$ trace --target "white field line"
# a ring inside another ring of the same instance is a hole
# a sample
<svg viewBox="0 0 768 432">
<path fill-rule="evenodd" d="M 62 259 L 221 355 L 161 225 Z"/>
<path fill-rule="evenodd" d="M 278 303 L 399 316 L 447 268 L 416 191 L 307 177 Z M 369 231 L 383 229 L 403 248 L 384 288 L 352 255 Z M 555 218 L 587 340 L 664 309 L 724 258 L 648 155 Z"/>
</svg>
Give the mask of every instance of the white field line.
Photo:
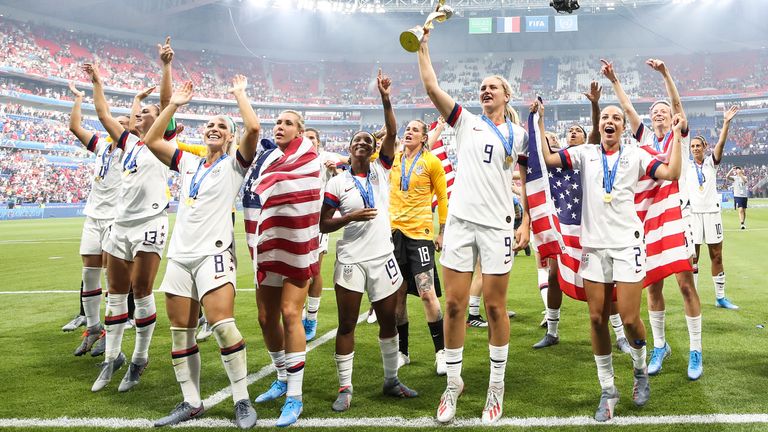
<svg viewBox="0 0 768 432">
<path fill-rule="evenodd" d="M 706 415 L 656 416 L 639 416 L 617 417 L 602 424 L 589 417 L 541 417 L 519 418 L 503 418 L 490 427 L 550 427 L 587 426 L 623 426 L 689 424 L 747 424 L 768 423 L 768 414 L 712 414 Z M 6 428 L 57 427 L 100 428 L 151 428 L 154 421 L 147 419 L 101 418 L 76 418 L 61 417 L 52 419 L 22 418 L 0 419 L 0 427 Z M 356 427 L 382 427 L 382 425 L 393 425 L 404 428 L 435 428 L 439 425 L 434 418 L 428 417 L 409 418 L 395 417 L 370 417 L 366 418 L 309 418 L 299 419 L 293 427 L 351 428 Z M 179 426 L 187 428 L 235 428 L 233 421 L 221 418 L 204 418 L 183 423 Z M 478 417 L 473 419 L 458 419 L 446 427 L 456 427 L 475 428 L 484 427 Z M 273 427 L 275 421 L 259 419 L 256 427 Z"/>
<path fill-rule="evenodd" d="M 0 245 L 13 244 L 37 244 L 70 243 L 80 243 L 80 238 L 71 237 L 73 238 L 44 239 L 26 239 L 4 240 L 0 240 Z"/>
<path fill-rule="evenodd" d="M 209 409 L 221 402 L 225 400 L 231 396 L 231 390 L 229 386 L 220 390 L 207 398 L 203 402 L 203 406 L 207 409 Z M 338 329 L 333 329 L 307 344 L 306 352 L 310 352 L 317 347 L 333 339 L 336 335 Z M 250 385 L 259 380 L 273 373 L 275 369 L 272 364 L 268 364 L 260 369 L 258 372 L 251 374 L 246 377 L 248 385 Z M 358 324 L 367 318 L 367 312 L 359 315 L 357 322 Z M 1 428 L 2 423 L 0 423 Z"/>
</svg>

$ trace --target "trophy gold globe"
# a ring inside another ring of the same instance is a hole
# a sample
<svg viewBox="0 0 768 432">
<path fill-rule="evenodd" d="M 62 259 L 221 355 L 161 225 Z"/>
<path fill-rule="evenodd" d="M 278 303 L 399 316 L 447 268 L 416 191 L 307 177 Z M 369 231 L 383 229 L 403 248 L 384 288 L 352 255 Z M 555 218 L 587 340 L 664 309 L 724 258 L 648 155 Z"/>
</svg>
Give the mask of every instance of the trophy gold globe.
<svg viewBox="0 0 768 432">
<path fill-rule="evenodd" d="M 445 0 L 441 0 L 438 4 L 434 12 L 431 12 L 427 17 L 423 26 L 416 26 L 408 30 L 401 33 L 400 38 L 400 44 L 407 52 L 417 52 L 419 48 L 420 44 L 424 37 L 425 29 L 432 29 L 434 26 L 433 21 L 443 22 L 452 17 L 454 10 L 449 6 L 444 4 Z"/>
</svg>

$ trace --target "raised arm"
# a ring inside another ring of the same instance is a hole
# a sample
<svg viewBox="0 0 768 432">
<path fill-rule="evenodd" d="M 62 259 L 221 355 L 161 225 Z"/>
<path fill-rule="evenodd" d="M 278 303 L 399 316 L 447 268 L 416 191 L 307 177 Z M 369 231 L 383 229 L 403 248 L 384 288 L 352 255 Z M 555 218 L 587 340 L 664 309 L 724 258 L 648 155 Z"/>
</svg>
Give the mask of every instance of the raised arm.
<svg viewBox="0 0 768 432">
<path fill-rule="evenodd" d="M 396 119 L 390 98 L 391 90 L 391 79 L 387 76 L 382 74 L 381 68 L 379 70 L 377 80 L 378 89 L 381 95 L 384 112 L 386 132 L 383 139 L 379 154 L 390 159 L 390 162 L 394 157 L 396 140 L 397 136 L 397 124 Z"/>
<path fill-rule="evenodd" d="M 631 101 L 621 85 L 615 73 L 612 63 L 604 59 L 600 59 L 603 65 L 601 69 L 602 74 L 611 82 L 615 93 L 620 103 L 621 107 L 624 112 L 625 116 L 629 123 L 633 134 L 637 131 L 642 123 L 640 118 Z"/>
<path fill-rule="evenodd" d="M 430 58 L 428 44 L 430 29 L 425 29 L 418 53 L 418 61 L 420 76 L 426 92 L 433 104 L 444 118 L 448 119 L 456 103 L 451 96 L 439 87 L 438 81 Z"/>
<path fill-rule="evenodd" d="M 98 61 L 93 63 L 87 63 L 83 64 L 82 69 L 90 78 L 93 85 L 93 93 L 94 103 L 98 118 L 110 136 L 115 142 L 119 141 L 125 129 L 118 121 L 111 116 L 110 109 L 104 94 L 103 88 L 103 84 L 100 77 Z"/>
<path fill-rule="evenodd" d="M 647 59 L 646 64 L 661 74 L 664 80 L 668 96 L 670 100 L 673 115 L 678 113 L 685 117 L 685 114 L 679 93 L 668 69 L 663 61 L 658 59 Z M 683 133 L 687 130 L 683 129 Z"/>
<path fill-rule="evenodd" d="M 544 105 L 538 100 L 536 100 L 529 105 L 530 112 L 534 113 L 539 112 L 539 119 L 536 129 L 537 134 L 541 142 L 540 151 L 545 163 L 547 167 L 562 167 L 562 161 L 558 153 L 553 153 L 546 141 L 544 133 L 544 123 L 543 119 L 544 115 Z M 524 170 L 519 170 L 519 178 L 524 183 L 525 179 L 524 175 Z M 521 197 L 524 197 L 525 189 L 521 187 Z M 536 145 L 536 142 L 529 142 L 529 146 Z"/>
<path fill-rule="evenodd" d="M 229 91 L 236 99 L 244 125 L 244 131 L 239 143 L 239 151 L 241 156 L 247 161 L 252 161 L 255 155 L 261 130 L 260 120 L 251 105 L 246 93 L 247 83 L 247 78 L 242 75 L 236 75 L 233 79 L 233 84 Z"/>
<path fill-rule="evenodd" d="M 720 133 L 718 141 L 715 146 L 713 150 L 713 156 L 715 163 L 720 163 L 723 155 L 725 143 L 726 143 L 731 121 L 735 116 L 739 110 L 738 106 L 734 105 L 727 110 L 723 112 L 724 120 L 723 126 Z"/>
<path fill-rule="evenodd" d="M 662 164 L 658 166 L 655 172 L 655 177 L 658 179 L 671 180 L 678 180 L 680 177 L 682 165 L 682 153 L 680 148 L 682 139 L 682 131 L 687 129 L 687 123 L 684 116 L 678 113 L 674 115 L 673 120 L 674 139 L 672 143 L 673 148 L 671 150 L 668 164 Z"/>
<path fill-rule="evenodd" d="M 162 75 L 160 87 L 160 109 L 163 110 L 168 104 L 172 96 L 173 91 L 172 82 L 172 69 L 171 65 L 174 54 L 174 52 L 170 44 L 172 38 L 168 35 L 163 45 L 157 45 L 160 58 L 162 62 Z"/>
<path fill-rule="evenodd" d="M 725 176 L 726 180 L 733 181 L 733 177 L 735 169 L 735 165 L 734 167 L 731 167 L 731 168 Z"/>
<path fill-rule="evenodd" d="M 160 114 L 144 137 L 144 143 L 155 156 L 163 163 L 170 166 L 173 156 L 177 149 L 174 145 L 164 139 L 164 134 L 167 124 L 173 117 L 178 107 L 185 105 L 191 100 L 193 92 L 193 87 L 191 82 L 187 81 L 172 96 L 167 107 L 162 110 Z"/>
<path fill-rule="evenodd" d="M 437 121 L 437 125 L 433 130 L 428 132 L 428 140 L 426 145 L 429 150 L 436 142 L 440 140 L 440 137 L 445 128 L 445 122 L 444 117 L 440 116 Z"/>
<path fill-rule="evenodd" d="M 87 147 L 95 134 L 83 128 L 81 124 L 82 120 L 81 107 L 84 93 L 76 88 L 73 81 L 70 81 L 69 86 L 70 91 L 74 94 L 74 102 L 70 116 L 69 129 L 77 138 L 81 143 Z M 87 148 L 92 152 L 96 149 Z"/>
<path fill-rule="evenodd" d="M 590 91 L 587 93 L 583 93 L 591 103 L 591 114 L 592 128 L 587 138 L 587 143 L 592 144 L 600 143 L 599 123 L 600 111 L 599 101 L 601 96 L 602 86 L 596 81 L 592 81 L 590 84 Z"/>
<path fill-rule="evenodd" d="M 151 86 L 142 91 L 135 95 L 132 103 L 130 116 L 129 117 L 129 131 L 135 130 L 136 118 L 139 112 L 141 112 L 143 100 L 147 98 L 156 88 L 156 86 Z"/>
</svg>

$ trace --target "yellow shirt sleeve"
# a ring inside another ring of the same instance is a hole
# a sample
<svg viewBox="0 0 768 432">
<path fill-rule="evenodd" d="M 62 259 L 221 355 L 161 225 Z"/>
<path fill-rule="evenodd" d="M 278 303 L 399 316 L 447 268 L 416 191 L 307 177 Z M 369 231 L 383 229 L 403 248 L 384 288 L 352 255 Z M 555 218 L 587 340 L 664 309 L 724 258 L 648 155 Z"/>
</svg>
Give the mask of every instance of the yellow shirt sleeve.
<svg viewBox="0 0 768 432">
<path fill-rule="evenodd" d="M 204 156 L 207 152 L 207 148 L 205 145 L 193 144 L 188 144 L 177 140 L 177 145 L 180 150 L 200 156 Z"/>
<path fill-rule="evenodd" d="M 437 196 L 438 208 L 438 218 L 441 225 L 446 223 L 448 210 L 447 184 L 445 172 L 439 157 L 429 158 L 430 162 L 429 171 L 434 194 Z"/>
</svg>

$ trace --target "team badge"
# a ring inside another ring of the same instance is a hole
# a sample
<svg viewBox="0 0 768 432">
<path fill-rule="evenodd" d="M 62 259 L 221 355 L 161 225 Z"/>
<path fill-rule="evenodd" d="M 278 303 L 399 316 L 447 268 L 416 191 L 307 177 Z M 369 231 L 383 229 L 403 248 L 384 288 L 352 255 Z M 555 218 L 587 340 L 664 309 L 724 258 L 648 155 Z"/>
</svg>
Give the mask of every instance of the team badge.
<svg viewBox="0 0 768 432">
<path fill-rule="evenodd" d="M 377 183 L 378 181 L 378 176 L 376 172 L 374 171 L 370 171 L 370 181 L 373 183 Z"/>
<path fill-rule="evenodd" d="M 353 268 L 352 265 L 344 265 L 343 268 L 343 278 L 345 281 L 349 281 L 351 279 L 352 275 Z"/>
<path fill-rule="evenodd" d="M 423 173 L 424 171 L 424 166 L 420 164 L 419 163 L 414 169 L 417 175 L 419 175 Z"/>
<path fill-rule="evenodd" d="M 582 264 L 587 265 L 589 261 L 589 255 L 585 253 L 582 256 Z"/>
<path fill-rule="evenodd" d="M 629 165 L 629 159 L 627 156 L 623 156 L 623 158 L 622 156 L 619 162 L 621 168 L 627 168 Z"/>
<path fill-rule="evenodd" d="M 222 169 L 221 167 L 217 167 L 209 174 L 213 177 L 214 177 L 218 176 L 221 173 Z"/>
</svg>

